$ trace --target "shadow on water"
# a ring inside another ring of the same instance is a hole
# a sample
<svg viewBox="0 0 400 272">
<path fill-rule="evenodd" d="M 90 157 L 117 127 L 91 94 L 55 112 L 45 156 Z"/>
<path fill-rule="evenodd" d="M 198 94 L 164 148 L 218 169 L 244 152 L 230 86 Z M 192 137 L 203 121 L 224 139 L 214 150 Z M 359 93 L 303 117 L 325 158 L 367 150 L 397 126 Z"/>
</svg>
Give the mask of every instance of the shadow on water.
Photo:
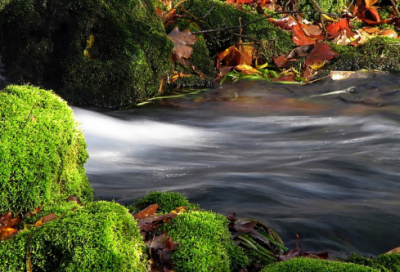
<svg viewBox="0 0 400 272">
<path fill-rule="evenodd" d="M 183 193 L 193 202 L 199 203 L 201 207 L 225 214 L 236 212 L 241 216 L 259 219 L 275 228 L 289 247 L 294 247 L 294 233 L 300 234 L 300 247 L 307 250 L 327 250 L 333 255 L 344 258 L 352 252 L 370 255 L 377 255 L 400 245 L 400 234 L 397 229 L 400 222 L 400 131 L 398 97 L 400 82 L 398 74 L 357 74 L 353 79 L 337 82 L 327 81 L 309 86 L 300 86 L 247 82 L 224 86 L 180 99 L 165 99 L 153 104 L 122 111 L 107 111 L 90 108 L 74 108 L 76 116 L 82 123 L 91 158 L 86 165 L 87 173 L 98 197 L 128 204 L 143 196 L 147 191 L 170 190 Z M 325 96 L 317 94 L 347 90 Z"/>
</svg>

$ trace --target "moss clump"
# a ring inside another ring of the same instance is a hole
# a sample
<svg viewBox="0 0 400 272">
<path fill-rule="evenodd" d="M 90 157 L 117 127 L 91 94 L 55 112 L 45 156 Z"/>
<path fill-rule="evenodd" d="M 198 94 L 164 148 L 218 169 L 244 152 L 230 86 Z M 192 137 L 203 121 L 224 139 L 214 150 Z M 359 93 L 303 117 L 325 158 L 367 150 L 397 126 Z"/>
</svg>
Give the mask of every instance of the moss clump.
<svg viewBox="0 0 400 272">
<path fill-rule="evenodd" d="M 364 44 L 357 47 L 330 44 L 333 50 L 334 50 L 340 54 L 328 65 L 324 67 L 325 73 L 336 70 L 341 71 L 354 71 L 362 69 L 376 69 L 384 71 L 400 71 L 400 52 L 399 39 L 390 38 L 388 37 L 379 36 L 370 40 Z"/>
<path fill-rule="evenodd" d="M 167 224 L 163 227 L 168 231 L 169 236 L 175 241 L 180 243 L 172 253 L 172 259 L 175 266 L 174 268 L 177 272 L 204 271 L 235 271 L 248 265 L 249 263 L 241 248 L 234 244 L 227 227 L 228 222 L 225 217 L 210 211 L 191 211 L 181 214 L 174 218 Z"/>
<path fill-rule="evenodd" d="M 349 3 L 345 0 L 315 0 L 315 1 L 322 10 L 323 11 L 328 13 L 341 14 L 342 10 L 345 10 L 349 5 Z M 310 0 L 300 0 L 299 3 L 298 10 L 305 12 L 305 17 L 309 19 L 319 19 L 320 14 L 316 12 L 314 12 L 318 10 L 316 8 Z M 289 1 L 284 1 L 287 2 Z"/>
<path fill-rule="evenodd" d="M 189 209 L 195 209 L 199 207 L 198 205 L 190 203 L 187 198 L 185 198 L 182 194 L 173 192 L 151 192 L 141 199 L 136 202 L 129 208 L 134 211 L 138 212 L 153 204 L 158 204 L 158 208 L 157 212 L 165 214 L 170 212 L 178 207 L 183 206 L 187 207 Z"/>
<path fill-rule="evenodd" d="M 128 213 L 127 209 L 115 203 L 99 201 L 83 207 L 76 207 L 75 211 L 64 212 L 62 216 L 39 227 L 26 230 L 9 240 L 0 242 L 0 271 L 9 272 L 26 271 L 27 247 L 29 243 L 33 271 L 113 271 L 117 272 L 124 271 L 130 271 L 134 272 L 147 271 L 142 259 L 142 255 L 145 248 L 141 235 L 132 216 Z"/>
<path fill-rule="evenodd" d="M 0 210 L 0 215 L 9 211 L 17 213 L 27 210 L 32 210 L 42 205 L 46 205 L 52 202 L 56 203 L 72 195 L 76 196 L 84 203 L 92 200 L 93 191 L 85 174 L 84 164 L 88 157 L 83 134 L 67 103 L 51 92 L 30 86 L 15 86 L 11 85 L 0 91 Z"/>
<path fill-rule="evenodd" d="M 0 46 L 4 62 L 8 68 L 10 82 L 19 84 L 27 82 L 56 90 L 63 98 L 75 104 L 84 104 L 88 103 L 108 107 L 116 107 L 132 103 L 141 98 L 146 98 L 157 93 L 162 78 L 172 73 L 173 65 L 169 58 L 174 45 L 167 37 L 163 26 L 155 11 L 156 0 L 118 0 L 114 1 L 96 0 L 73 0 L 69 1 L 59 0 L 50 1 L 34 0 L 17 0 L 9 3 L 0 13 Z M 92 58 L 84 55 L 85 48 Z M 90 37 L 94 38 L 94 42 L 90 43 Z"/>
<path fill-rule="evenodd" d="M 290 260 L 273 264 L 272 264 L 264 268 L 262 272 L 317 272 L 321 271 L 328 272 L 378 272 L 378 270 L 372 268 L 354 264 L 334 261 L 328 261 L 316 259 L 306 258 L 294 258 Z"/>
<path fill-rule="evenodd" d="M 214 8 L 204 20 L 204 24 L 200 21 L 195 23 L 203 30 L 217 29 L 221 29 L 229 27 L 239 26 L 239 17 L 243 25 L 248 22 L 258 19 L 263 18 L 263 15 L 245 12 L 241 11 L 236 8 L 221 1 L 197 0 L 188 0 L 183 5 L 187 10 L 197 18 L 202 18 L 213 6 Z M 251 24 L 247 27 L 243 29 L 243 41 L 248 42 L 260 41 L 263 44 L 259 51 L 268 59 L 274 56 L 278 56 L 294 48 L 295 46 L 291 38 L 291 33 L 280 29 L 271 25 L 269 21 L 266 19 Z M 224 31 L 209 33 L 204 33 L 204 37 L 207 45 L 212 55 L 218 53 L 219 48 L 225 49 L 237 41 L 237 36 L 232 36 L 232 33 L 239 34 L 239 28 Z M 231 37 L 235 37 L 225 42 L 219 41 Z"/>
<path fill-rule="evenodd" d="M 363 257 L 354 253 L 349 256 L 349 258 L 345 261 L 352 263 L 371 267 L 379 270 L 380 271 L 400 271 L 400 254 L 384 254 L 380 255 L 376 258 L 371 258 L 373 259 Z"/>
</svg>

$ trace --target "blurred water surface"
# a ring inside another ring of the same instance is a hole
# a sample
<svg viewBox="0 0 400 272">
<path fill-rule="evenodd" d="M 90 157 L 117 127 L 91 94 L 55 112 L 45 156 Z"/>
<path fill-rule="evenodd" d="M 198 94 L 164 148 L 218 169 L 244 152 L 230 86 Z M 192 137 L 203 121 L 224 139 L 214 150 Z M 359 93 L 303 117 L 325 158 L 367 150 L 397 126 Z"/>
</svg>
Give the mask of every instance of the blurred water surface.
<svg viewBox="0 0 400 272">
<path fill-rule="evenodd" d="M 325 81 L 308 86 L 274 84 L 262 82 L 245 82 L 219 87 L 182 98 L 157 100 L 148 105 L 121 111 L 74 107 L 75 114 L 83 127 L 90 157 L 86 167 L 88 177 L 99 198 L 130 204 L 150 190 L 169 190 L 183 193 L 193 202 L 226 215 L 235 212 L 240 216 L 258 219 L 274 228 L 282 237 L 289 247 L 294 247 L 294 233 L 300 234 L 300 248 L 307 250 L 327 250 L 332 255 L 343 258 L 352 252 L 368 255 L 377 255 L 400 245 L 400 148 L 400 109 L 398 105 L 400 89 L 400 78 L 398 74 L 364 73 L 343 81 Z M 319 96 L 334 91 L 332 95 Z"/>
</svg>

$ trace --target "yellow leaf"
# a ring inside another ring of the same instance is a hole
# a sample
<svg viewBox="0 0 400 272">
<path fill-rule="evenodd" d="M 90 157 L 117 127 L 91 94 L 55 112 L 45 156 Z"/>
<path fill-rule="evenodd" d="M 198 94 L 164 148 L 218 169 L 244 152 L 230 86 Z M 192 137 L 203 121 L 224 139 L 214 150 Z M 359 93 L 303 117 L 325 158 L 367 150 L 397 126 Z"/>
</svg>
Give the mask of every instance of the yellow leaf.
<svg viewBox="0 0 400 272">
<path fill-rule="evenodd" d="M 241 73 L 246 74 L 262 74 L 259 71 L 249 65 L 245 64 L 240 64 L 234 67 L 234 68 L 240 71 Z"/>
</svg>

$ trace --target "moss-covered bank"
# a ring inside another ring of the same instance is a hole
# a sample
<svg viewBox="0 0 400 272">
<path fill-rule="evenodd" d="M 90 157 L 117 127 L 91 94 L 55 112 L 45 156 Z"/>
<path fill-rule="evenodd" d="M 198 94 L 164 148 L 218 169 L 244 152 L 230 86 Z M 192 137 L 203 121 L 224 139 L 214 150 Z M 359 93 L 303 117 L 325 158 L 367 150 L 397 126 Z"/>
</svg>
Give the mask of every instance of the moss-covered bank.
<svg viewBox="0 0 400 272">
<path fill-rule="evenodd" d="M 30 262 L 32 271 L 68 271 L 73 272 L 80 271 L 92 272 L 113 271 L 117 272 L 126 271 L 139 272 L 146 271 L 146 262 L 143 258 L 145 246 L 135 221 L 126 208 L 116 203 L 100 201 L 81 207 L 72 202 L 45 209 L 44 214 L 54 212 L 60 217 L 38 227 L 33 227 L 20 233 L 16 236 L 6 241 L 0 241 L 0 271 L 13 272 L 26 271 L 28 262 Z"/>
<path fill-rule="evenodd" d="M 115 1 L 95 0 L 50 1 L 36 0 L 16 0 L 9 3 L 0 13 L 0 46 L 3 59 L 8 68 L 10 81 L 18 84 L 29 83 L 56 90 L 63 98 L 74 104 L 92 104 L 107 107 L 116 107 L 134 102 L 138 99 L 151 96 L 158 92 L 162 78 L 172 74 L 173 65 L 169 58 L 172 52 L 173 44 L 167 37 L 163 26 L 155 10 L 156 0 L 119 0 Z"/>
<path fill-rule="evenodd" d="M 58 202 L 72 195 L 79 197 L 83 203 L 91 201 L 93 192 L 85 174 L 84 164 L 88 157 L 82 131 L 79 126 L 66 102 L 51 92 L 29 86 L 10 86 L 0 91 L 0 214 L 12 211 L 16 213 L 34 209 L 40 206 Z"/>
</svg>

